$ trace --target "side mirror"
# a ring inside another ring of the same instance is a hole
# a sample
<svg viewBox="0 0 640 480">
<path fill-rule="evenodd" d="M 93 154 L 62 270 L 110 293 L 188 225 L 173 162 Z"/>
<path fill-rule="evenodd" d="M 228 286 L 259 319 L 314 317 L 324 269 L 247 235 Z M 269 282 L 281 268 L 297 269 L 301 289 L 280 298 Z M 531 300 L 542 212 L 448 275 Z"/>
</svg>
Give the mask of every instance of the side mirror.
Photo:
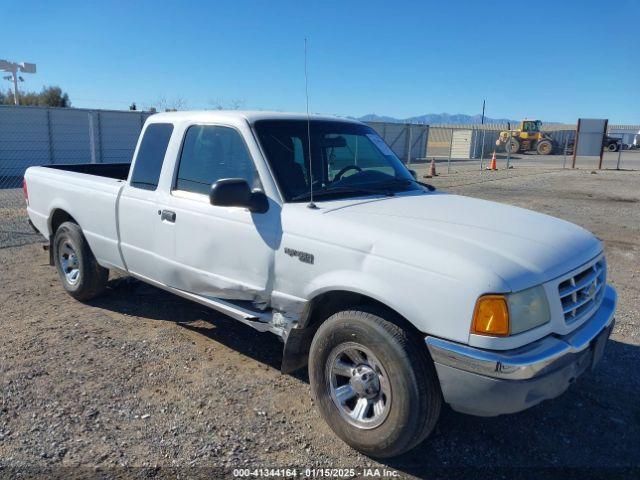
<svg viewBox="0 0 640 480">
<path fill-rule="evenodd" d="M 246 180 L 238 178 L 232 178 L 228 179 L 223 179 L 219 180 L 212 185 L 209 196 L 211 205 L 233 207 L 244 207 L 255 213 L 265 213 L 268 209 L 268 200 L 264 192 L 257 190 L 251 191 L 249 186 Z"/>
<path fill-rule="evenodd" d="M 409 169 L 410 174 L 411 174 L 415 181 L 416 180 L 418 179 L 417 172 L 415 170 L 411 169 Z"/>
</svg>

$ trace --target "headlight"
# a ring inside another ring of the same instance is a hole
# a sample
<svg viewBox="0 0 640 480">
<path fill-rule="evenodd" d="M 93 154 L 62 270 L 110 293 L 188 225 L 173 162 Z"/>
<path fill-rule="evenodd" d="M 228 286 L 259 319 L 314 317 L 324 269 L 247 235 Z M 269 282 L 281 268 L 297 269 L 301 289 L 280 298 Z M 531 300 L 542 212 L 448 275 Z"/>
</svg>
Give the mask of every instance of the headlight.
<svg viewBox="0 0 640 480">
<path fill-rule="evenodd" d="M 510 334 L 517 334 L 534 328 L 544 324 L 550 321 L 550 310 L 545 292 L 543 286 L 538 286 L 522 291 L 506 295 L 508 305 L 510 318 Z"/>
<path fill-rule="evenodd" d="M 472 332 L 484 335 L 505 336 L 523 332 L 547 323 L 550 319 L 550 311 L 546 295 L 542 285 L 525 290 L 505 295 L 485 295 L 480 297 L 476 304 L 472 326 Z"/>
</svg>

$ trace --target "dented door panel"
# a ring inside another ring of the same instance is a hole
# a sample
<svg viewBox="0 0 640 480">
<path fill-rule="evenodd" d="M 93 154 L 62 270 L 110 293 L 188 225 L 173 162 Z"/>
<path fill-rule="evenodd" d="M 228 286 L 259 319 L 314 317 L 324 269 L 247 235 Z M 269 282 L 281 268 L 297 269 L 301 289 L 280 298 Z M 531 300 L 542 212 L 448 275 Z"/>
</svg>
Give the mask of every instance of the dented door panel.
<svg viewBox="0 0 640 480">
<path fill-rule="evenodd" d="M 175 213 L 175 222 L 162 221 L 160 226 L 161 246 L 159 254 L 160 260 L 160 281 L 166 285 L 199 295 L 224 299 L 263 302 L 268 302 L 272 288 L 274 252 L 279 243 L 279 208 L 270 208 L 266 214 L 253 214 L 245 209 L 233 207 L 219 207 L 210 205 L 206 196 L 182 198 L 179 192 L 173 192 L 165 207 Z"/>
</svg>

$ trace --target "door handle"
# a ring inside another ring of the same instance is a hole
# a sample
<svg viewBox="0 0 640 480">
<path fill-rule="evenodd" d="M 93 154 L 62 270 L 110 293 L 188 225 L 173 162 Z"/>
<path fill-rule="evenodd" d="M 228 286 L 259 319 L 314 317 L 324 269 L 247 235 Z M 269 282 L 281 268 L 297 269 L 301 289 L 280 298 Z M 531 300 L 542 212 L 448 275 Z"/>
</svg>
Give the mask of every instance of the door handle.
<svg viewBox="0 0 640 480">
<path fill-rule="evenodd" d="M 162 210 L 161 213 L 161 221 L 167 221 L 171 223 L 174 223 L 176 218 L 176 213 L 172 211 L 168 210 Z"/>
</svg>

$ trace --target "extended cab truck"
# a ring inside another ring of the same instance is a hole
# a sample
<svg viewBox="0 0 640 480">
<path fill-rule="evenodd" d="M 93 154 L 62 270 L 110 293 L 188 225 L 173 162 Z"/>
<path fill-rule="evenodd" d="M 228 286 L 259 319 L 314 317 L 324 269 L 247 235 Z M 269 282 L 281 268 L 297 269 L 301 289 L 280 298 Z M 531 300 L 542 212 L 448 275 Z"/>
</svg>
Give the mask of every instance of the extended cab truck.
<svg viewBox="0 0 640 480">
<path fill-rule="evenodd" d="M 443 400 L 457 411 L 486 416 L 517 412 L 563 393 L 576 378 L 599 361 L 614 321 L 616 293 L 606 282 L 606 264 L 601 242 L 586 230 L 565 221 L 515 207 L 440 192 L 416 181 L 375 131 L 358 122 L 335 118 L 259 112 L 183 112 L 152 115 L 146 122 L 130 165 L 90 165 L 29 167 L 24 178 L 30 221 L 50 242 L 50 253 L 65 289 L 78 300 L 88 300 L 104 290 L 110 270 L 116 270 L 222 312 L 258 330 L 276 333 L 284 343 L 282 371 L 288 372 L 308 365 L 311 388 L 322 415 L 339 437 L 360 451 L 379 458 L 397 455 L 417 445 L 434 429 Z"/>
</svg>

